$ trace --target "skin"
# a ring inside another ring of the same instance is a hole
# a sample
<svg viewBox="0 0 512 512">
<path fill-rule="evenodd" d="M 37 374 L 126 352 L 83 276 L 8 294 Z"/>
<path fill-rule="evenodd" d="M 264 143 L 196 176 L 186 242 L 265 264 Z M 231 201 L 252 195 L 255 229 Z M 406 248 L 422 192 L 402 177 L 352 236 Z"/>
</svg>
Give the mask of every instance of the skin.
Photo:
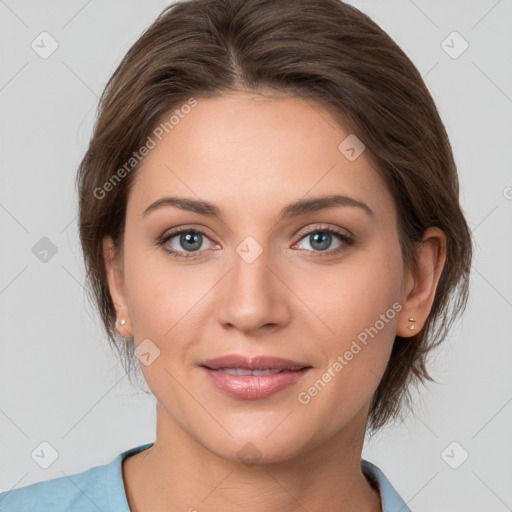
<svg viewBox="0 0 512 512">
<path fill-rule="evenodd" d="M 157 400 L 157 432 L 154 446 L 123 461 L 123 476 L 131 511 L 240 511 L 381 511 L 380 497 L 361 472 L 360 461 L 370 401 L 387 365 L 395 336 L 409 337 L 419 331 L 428 316 L 445 259 L 445 236 L 438 227 L 426 230 L 415 270 L 404 269 L 398 239 L 396 205 L 365 151 L 351 162 L 337 148 L 349 133 L 321 106 L 292 97 L 239 92 L 212 99 L 202 99 L 149 153 L 138 170 L 128 200 L 122 252 L 116 256 L 110 237 L 103 242 L 110 291 L 119 319 L 126 319 L 126 325 L 116 324 L 120 335 L 133 338 L 136 345 L 149 338 L 161 353 L 148 365 L 140 364 L 147 383 Z M 314 367 L 303 380 L 263 400 L 244 400 L 227 396 L 212 385 L 198 366 L 200 360 L 234 353 L 253 355 L 265 354 L 306 362 Z M 374 324 L 396 301 L 403 307 L 307 405 L 297 401 L 298 392 L 308 390 L 349 347 L 357 335 Z M 277 216 L 284 206 L 299 199 L 335 194 L 345 194 L 370 206 L 373 216 L 354 206 L 340 206 L 281 220 Z M 172 207 L 163 207 L 143 216 L 144 211 L 152 202 L 170 195 L 210 201 L 223 210 L 223 220 Z M 203 228 L 206 232 L 199 250 L 189 251 L 178 235 L 160 246 L 157 239 L 176 227 Z M 328 226 L 354 238 L 350 246 L 333 235 L 324 249 L 309 236 Z M 249 264 L 235 250 L 250 235 L 263 252 Z M 244 464 L 237 452 L 250 441 L 260 457 L 254 465 Z M 189 259 L 170 256 L 165 246 L 193 256 Z M 416 331 L 409 330 L 409 316 L 416 318 Z"/>
</svg>

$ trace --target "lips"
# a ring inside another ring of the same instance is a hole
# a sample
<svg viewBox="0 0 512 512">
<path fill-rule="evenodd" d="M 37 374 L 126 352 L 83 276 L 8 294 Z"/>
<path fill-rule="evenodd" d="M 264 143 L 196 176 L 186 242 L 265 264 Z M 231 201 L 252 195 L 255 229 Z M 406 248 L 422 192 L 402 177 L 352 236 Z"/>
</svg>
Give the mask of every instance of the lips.
<svg viewBox="0 0 512 512">
<path fill-rule="evenodd" d="M 264 356 L 248 357 L 236 354 L 202 361 L 199 365 L 208 378 L 209 383 L 214 384 L 216 388 L 231 397 L 252 400 L 265 398 L 299 382 L 312 366 L 306 363 L 270 356 Z"/>
<path fill-rule="evenodd" d="M 255 371 L 274 370 L 282 370 L 294 371 L 312 367 L 307 363 L 299 362 L 288 359 L 264 355 L 260 356 L 250 357 L 237 354 L 234 354 L 206 360 L 199 363 L 200 366 L 204 366 L 212 370 L 231 369 L 235 369 Z"/>
<path fill-rule="evenodd" d="M 275 374 L 280 373 L 287 370 L 274 369 L 254 370 L 247 369 L 241 368 L 219 368 L 212 371 L 217 371 L 234 375 L 244 376 L 251 375 L 255 376 L 262 375 L 271 375 Z"/>
</svg>

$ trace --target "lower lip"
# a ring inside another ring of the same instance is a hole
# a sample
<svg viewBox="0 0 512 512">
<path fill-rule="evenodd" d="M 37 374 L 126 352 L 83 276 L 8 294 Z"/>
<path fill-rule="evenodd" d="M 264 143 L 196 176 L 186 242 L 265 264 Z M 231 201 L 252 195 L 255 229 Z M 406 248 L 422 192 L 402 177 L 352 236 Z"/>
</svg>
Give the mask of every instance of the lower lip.
<svg viewBox="0 0 512 512">
<path fill-rule="evenodd" d="M 294 371 L 283 371 L 277 374 L 263 375 L 249 375 L 243 376 L 230 374 L 219 371 L 212 370 L 205 367 L 200 367 L 208 376 L 216 387 L 220 390 L 233 397 L 250 400 L 254 400 L 268 397 L 300 381 L 311 368 L 306 368 Z"/>
</svg>

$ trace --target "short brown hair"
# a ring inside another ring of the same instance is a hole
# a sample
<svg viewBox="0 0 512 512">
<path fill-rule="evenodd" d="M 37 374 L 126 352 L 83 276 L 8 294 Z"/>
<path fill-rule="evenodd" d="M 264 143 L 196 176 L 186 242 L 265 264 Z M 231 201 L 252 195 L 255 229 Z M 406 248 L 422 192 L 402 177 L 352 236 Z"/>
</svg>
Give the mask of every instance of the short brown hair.
<svg viewBox="0 0 512 512">
<path fill-rule="evenodd" d="M 460 207 L 458 177 L 450 143 L 434 102 L 419 73 L 411 61 L 390 37 L 363 12 L 338 0 L 185 0 L 167 7 L 132 46 L 108 82 L 101 97 L 93 135 L 77 174 L 79 193 L 79 227 L 90 293 L 98 308 L 109 339 L 121 356 L 128 375 L 137 367 L 133 343 L 121 342 L 115 328 L 116 313 L 108 288 L 101 243 L 105 236 L 111 236 L 119 249 L 122 245 L 127 199 L 137 166 L 113 183 L 112 178 L 144 143 L 158 122 L 174 108 L 192 98 L 217 97 L 228 91 L 270 89 L 315 102 L 327 108 L 344 127 L 363 141 L 377 171 L 385 178 L 397 206 L 399 239 L 405 265 L 410 268 L 416 261 L 415 244 L 430 225 L 443 229 L 447 239 L 447 258 L 436 292 L 431 312 L 421 331 L 411 338 L 396 337 L 387 369 L 372 399 L 367 427 L 374 431 L 399 415 L 405 402 L 410 406 L 410 384 L 433 380 L 426 369 L 426 358 L 430 351 L 444 340 L 455 317 L 464 311 L 467 302 L 472 252 L 471 233 Z M 109 181 L 108 193 L 97 193 Z"/>
</svg>

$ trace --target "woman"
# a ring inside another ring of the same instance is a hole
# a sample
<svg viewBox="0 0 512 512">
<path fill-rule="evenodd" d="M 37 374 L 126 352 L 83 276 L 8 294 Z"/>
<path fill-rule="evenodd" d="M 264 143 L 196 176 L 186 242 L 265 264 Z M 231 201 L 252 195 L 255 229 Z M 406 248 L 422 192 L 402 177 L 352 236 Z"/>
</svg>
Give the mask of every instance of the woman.
<svg viewBox="0 0 512 512">
<path fill-rule="evenodd" d="M 385 32 L 360 11 L 337 0 L 187 0 L 168 7 L 131 48 L 105 87 L 92 140 L 79 168 L 80 234 L 90 285 L 108 335 L 131 375 L 136 361 L 157 401 L 156 441 L 127 450 L 109 463 L 71 476 L 41 482 L 0 495 L 1 510 L 145 511 L 176 510 L 310 510 L 406 511 L 410 509 L 378 467 L 360 458 L 365 435 L 398 418 L 410 399 L 409 386 L 429 378 L 425 357 L 444 339 L 453 320 L 466 307 L 472 238 L 458 200 L 458 179 L 450 144 L 433 100 L 413 64 Z"/>
</svg>

